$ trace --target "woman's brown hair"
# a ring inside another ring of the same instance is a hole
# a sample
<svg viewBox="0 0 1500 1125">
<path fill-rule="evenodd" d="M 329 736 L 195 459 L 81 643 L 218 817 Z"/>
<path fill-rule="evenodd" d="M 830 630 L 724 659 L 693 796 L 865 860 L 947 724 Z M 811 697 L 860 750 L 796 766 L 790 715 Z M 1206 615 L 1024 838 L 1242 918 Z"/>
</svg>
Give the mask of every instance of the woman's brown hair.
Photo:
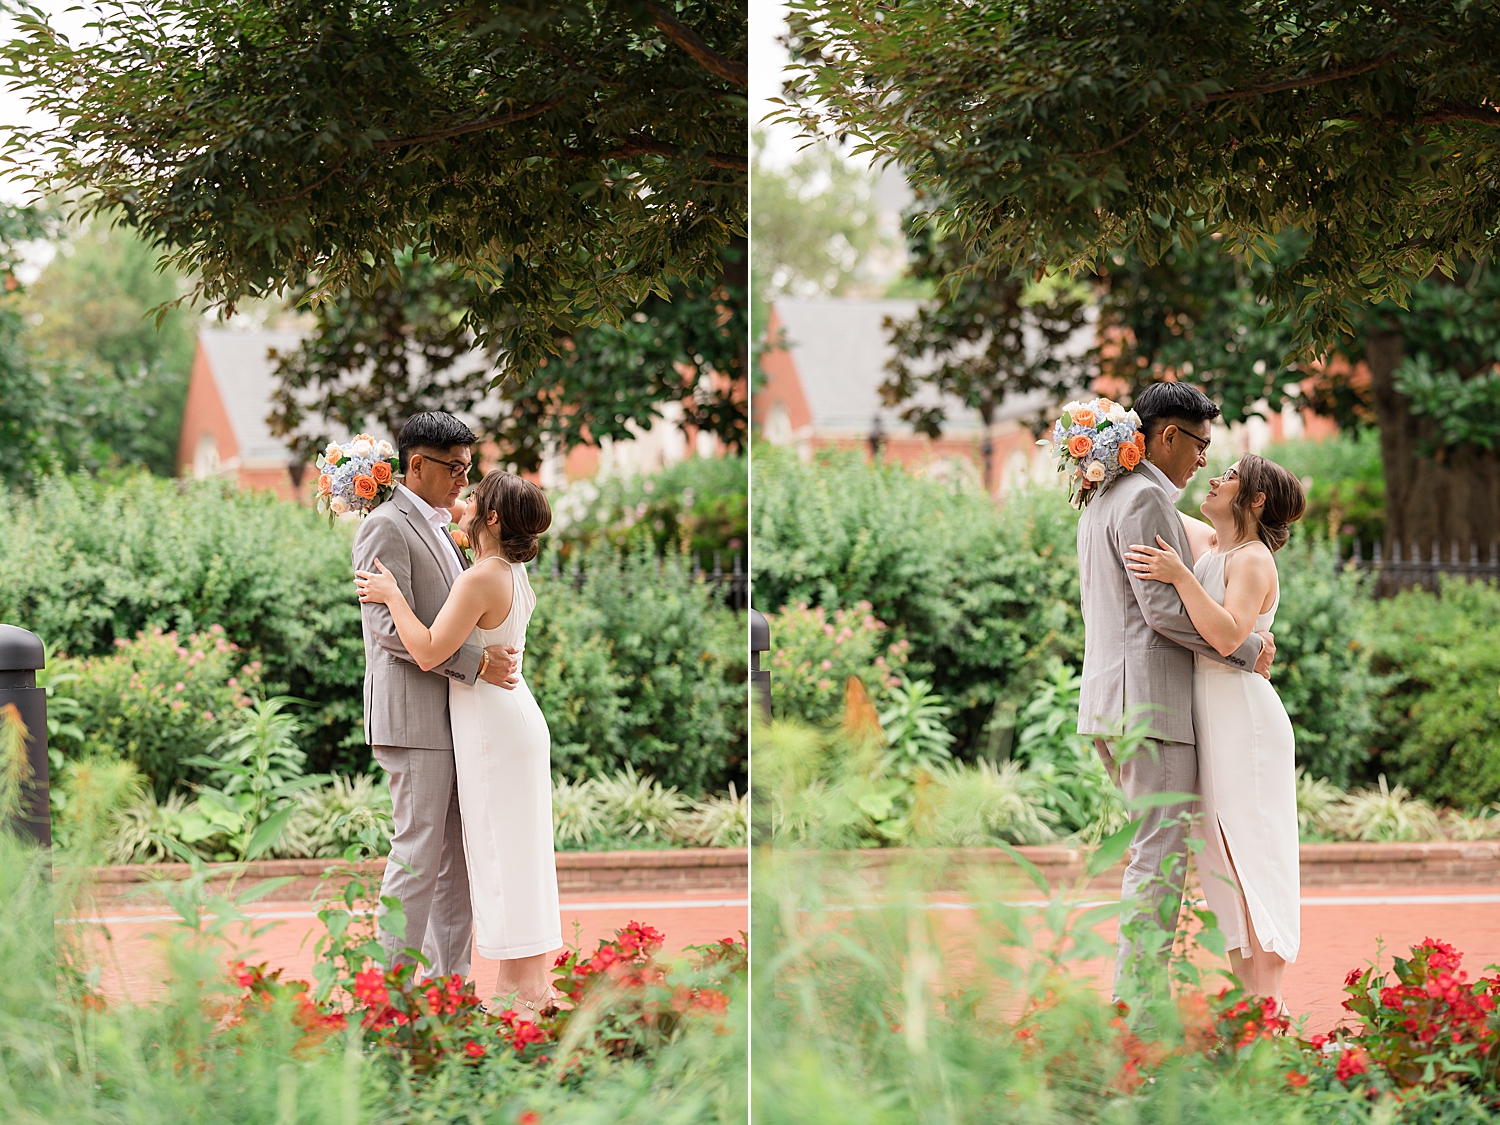
<svg viewBox="0 0 1500 1125">
<path fill-rule="evenodd" d="M 550 506 L 542 489 L 521 477 L 498 470 L 490 470 L 477 485 L 472 494 L 477 506 L 470 530 L 473 535 L 483 535 L 497 544 L 504 557 L 513 562 L 524 563 L 536 558 L 539 552 L 538 537 L 549 528 L 552 518 Z M 498 518 L 492 525 L 490 519 L 492 513 Z"/>
<path fill-rule="evenodd" d="M 1231 511 L 1239 534 L 1243 537 L 1253 525 L 1259 539 L 1273 552 L 1279 551 L 1289 539 L 1290 524 L 1300 519 L 1305 509 L 1305 493 L 1301 482 L 1288 469 L 1257 455 L 1247 453 L 1239 459 L 1237 477 L 1239 488 L 1231 503 Z M 1265 502 L 1258 517 L 1252 506 L 1256 496 L 1265 495 Z"/>
</svg>

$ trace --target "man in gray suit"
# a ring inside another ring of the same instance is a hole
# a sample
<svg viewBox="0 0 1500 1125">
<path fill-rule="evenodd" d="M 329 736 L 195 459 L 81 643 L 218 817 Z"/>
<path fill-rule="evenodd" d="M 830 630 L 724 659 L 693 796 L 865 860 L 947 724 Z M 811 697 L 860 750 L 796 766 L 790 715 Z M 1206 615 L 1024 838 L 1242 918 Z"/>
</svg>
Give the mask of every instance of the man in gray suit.
<svg viewBox="0 0 1500 1125">
<path fill-rule="evenodd" d="M 1172 585 L 1140 578 L 1126 568 L 1122 555 L 1134 544 L 1155 545 L 1158 534 L 1191 564 L 1192 553 L 1174 505 L 1189 480 L 1204 466 L 1217 406 L 1200 391 L 1180 383 L 1164 382 L 1148 387 L 1134 403 L 1146 441 L 1146 459 L 1086 505 L 1077 529 L 1085 650 L 1078 733 L 1093 736 L 1099 755 L 1129 800 L 1153 793 L 1197 793 L 1197 761 L 1192 709 L 1194 654 L 1268 675 L 1275 649 L 1271 633 L 1255 633 L 1231 656 L 1221 656 L 1195 629 Z M 1185 873 L 1189 814 L 1195 802 L 1142 810 L 1121 892 L 1125 899 L 1137 897 L 1142 910 L 1155 910 L 1166 928 L 1175 927 Z M 1155 737 L 1142 751 L 1118 761 L 1111 740 L 1127 718 L 1147 720 Z M 1135 950 L 1122 920 L 1115 979 L 1116 995 Z"/>
<path fill-rule="evenodd" d="M 405 916 L 405 933 L 389 933 L 382 924 L 379 939 L 395 962 L 407 948 L 419 949 L 430 965 L 426 976 L 467 975 L 471 960 L 472 915 L 458 799 L 448 698 L 448 678 L 470 685 L 480 679 L 511 689 L 517 684 L 519 662 L 514 648 L 464 645 L 448 662 L 430 672 L 421 670 L 402 645 L 386 605 L 363 601 L 365 734 L 377 761 L 389 774 L 395 830 L 381 894 L 399 900 Z M 402 481 L 393 497 L 364 518 L 352 548 L 355 570 L 374 571 L 377 557 L 392 574 L 418 618 L 429 627 L 443 606 L 453 582 L 469 564 L 448 532 L 449 513 L 467 478 L 477 438 L 461 421 L 445 413 L 423 413 L 407 421 L 396 438 Z"/>
</svg>

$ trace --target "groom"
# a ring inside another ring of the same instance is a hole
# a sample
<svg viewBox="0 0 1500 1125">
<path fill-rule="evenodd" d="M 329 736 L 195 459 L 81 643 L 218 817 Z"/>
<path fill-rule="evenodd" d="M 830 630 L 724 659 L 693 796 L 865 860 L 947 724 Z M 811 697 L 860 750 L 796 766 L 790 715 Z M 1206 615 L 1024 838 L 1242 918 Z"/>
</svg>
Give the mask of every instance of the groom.
<svg viewBox="0 0 1500 1125">
<path fill-rule="evenodd" d="M 394 965 L 406 948 L 419 948 L 430 964 L 425 976 L 467 975 L 471 959 L 472 917 L 458 798 L 448 700 L 448 678 L 470 685 L 480 679 L 511 689 L 519 680 L 517 650 L 508 647 L 464 645 L 448 662 L 429 672 L 420 669 L 402 645 L 386 605 L 361 602 L 366 668 L 364 688 L 365 734 L 377 761 L 389 774 L 395 830 L 380 896 L 398 899 L 405 916 L 405 933 L 393 934 L 380 927 L 379 939 Z M 430 627 L 467 561 L 448 532 L 449 512 L 467 478 L 477 438 L 461 421 L 443 412 L 414 415 L 396 437 L 402 481 L 391 500 L 375 508 L 362 522 L 352 547 L 355 570 L 374 571 L 377 556 L 390 572 L 419 619 Z"/>
<path fill-rule="evenodd" d="M 1128 800 L 1156 793 L 1197 793 L 1197 760 L 1192 712 L 1194 653 L 1268 676 L 1275 649 L 1271 633 L 1253 633 L 1237 651 L 1224 658 L 1197 633 L 1172 585 L 1145 580 L 1127 570 L 1122 555 L 1134 544 L 1155 544 L 1158 534 L 1191 565 L 1192 553 L 1174 506 L 1182 490 L 1206 461 L 1211 422 L 1221 411 L 1202 392 L 1179 382 L 1163 382 L 1148 387 L 1133 404 L 1146 442 L 1145 459 L 1086 506 L 1077 529 L 1085 649 L 1078 733 L 1093 736 L 1098 753 Z M 1175 928 L 1185 873 L 1188 820 L 1196 801 L 1142 810 L 1122 888 L 1122 900 L 1136 899 L 1139 911 L 1156 911 L 1164 928 Z M 1153 741 L 1121 762 L 1111 741 L 1132 707 L 1152 726 Z M 1135 950 L 1122 919 L 1114 986 L 1116 997 Z"/>
</svg>

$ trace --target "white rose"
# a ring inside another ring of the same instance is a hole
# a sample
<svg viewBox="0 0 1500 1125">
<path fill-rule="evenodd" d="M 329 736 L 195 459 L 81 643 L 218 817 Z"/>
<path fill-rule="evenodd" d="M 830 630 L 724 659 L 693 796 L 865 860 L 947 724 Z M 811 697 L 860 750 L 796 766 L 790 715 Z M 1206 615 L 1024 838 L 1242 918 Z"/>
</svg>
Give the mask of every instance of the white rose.
<svg viewBox="0 0 1500 1125">
<path fill-rule="evenodd" d="M 1134 425 L 1138 427 L 1140 426 L 1141 422 L 1140 418 L 1136 411 L 1132 409 L 1126 415 L 1127 419 Z"/>
<path fill-rule="evenodd" d="M 395 455 L 395 450 L 388 441 L 382 440 L 377 443 L 376 450 L 377 457 L 382 460 L 386 460 Z"/>
<path fill-rule="evenodd" d="M 1082 404 L 1075 400 L 1068 403 L 1063 407 L 1063 413 L 1071 414 L 1083 407 Z"/>
<path fill-rule="evenodd" d="M 1102 481 L 1106 475 L 1106 469 L 1102 462 L 1096 460 L 1089 463 L 1086 468 L 1084 473 L 1085 479 L 1096 483 Z"/>
<path fill-rule="evenodd" d="M 337 496 L 332 499 L 330 506 L 332 512 L 336 515 L 342 515 L 349 511 L 349 504 L 342 496 Z"/>
<path fill-rule="evenodd" d="M 366 439 L 360 439 L 352 443 L 348 451 L 353 457 L 364 458 L 369 457 L 372 452 L 372 445 L 370 441 Z"/>
<path fill-rule="evenodd" d="M 1108 421 L 1115 424 L 1124 423 L 1127 419 L 1127 414 L 1123 407 L 1117 404 L 1108 411 L 1107 416 Z"/>
</svg>

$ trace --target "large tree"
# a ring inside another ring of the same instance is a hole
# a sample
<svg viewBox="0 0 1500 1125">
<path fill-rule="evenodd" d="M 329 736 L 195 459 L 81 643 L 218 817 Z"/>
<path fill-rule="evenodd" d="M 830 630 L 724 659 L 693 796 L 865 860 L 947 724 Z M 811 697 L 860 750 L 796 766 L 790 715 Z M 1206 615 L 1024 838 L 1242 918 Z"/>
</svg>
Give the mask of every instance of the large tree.
<svg viewBox="0 0 1500 1125">
<path fill-rule="evenodd" d="M 464 320 L 474 296 L 474 283 L 451 266 L 408 254 L 400 260 L 394 277 L 365 293 L 346 292 L 318 307 L 315 329 L 296 350 L 279 356 L 272 428 L 308 457 L 330 437 L 378 423 L 392 433 L 414 412 L 437 409 L 470 414 L 482 439 L 495 443 L 501 460 L 534 470 L 548 452 L 633 437 L 632 427 L 649 428 L 670 402 L 680 406 L 679 425 L 711 432 L 731 448 L 743 448 L 746 424 L 744 375 L 746 342 L 743 241 L 725 250 L 724 272 L 709 283 L 671 283 L 666 297 L 650 296 L 617 326 L 584 327 L 558 339 L 557 355 L 543 358 L 530 377 L 495 394 L 490 389 L 500 362 L 494 346 L 478 347 Z"/>
<path fill-rule="evenodd" d="M 1019 399 L 1041 390 L 1062 397 L 1085 383 L 1091 368 L 1089 349 L 1070 346 L 1076 333 L 1087 325 L 1088 289 L 1054 276 L 1037 283 L 1004 270 L 995 273 L 967 272 L 968 249 L 960 239 L 941 233 L 936 225 L 917 222 L 919 211 L 908 216 L 908 278 L 938 287 L 936 298 L 920 306 L 913 318 L 886 318 L 893 354 L 881 392 L 886 405 L 902 407 L 902 417 L 918 431 L 937 438 L 948 421 L 945 405 L 921 394 L 924 388 L 957 400 L 976 413 L 987 430 L 1007 399 Z M 963 278 L 948 286 L 941 283 L 961 274 Z"/>
<path fill-rule="evenodd" d="M 528 375 L 581 324 L 613 323 L 675 282 L 702 284 L 720 276 L 720 251 L 745 228 L 745 10 L 732 0 L 561 0 L 549 4 L 520 0 L 143 0 L 104 11 L 84 42 L 69 43 L 35 7 L 19 12 L 20 36 L 4 48 L 4 73 L 32 107 L 56 117 L 57 127 L 17 138 L 12 148 L 33 153 L 32 170 L 46 187 L 65 190 L 86 213 L 116 209 L 196 285 L 195 296 L 221 305 L 302 288 L 312 301 L 398 285 L 403 255 L 420 255 L 454 267 L 473 287 L 466 322 L 482 341 L 500 343 L 506 366 Z"/>
<path fill-rule="evenodd" d="M 946 201 L 939 219 L 970 247 L 966 271 L 1065 269 L 1136 272 L 1138 281 L 1165 280 L 1200 318 L 1187 347 L 1147 292 L 1123 296 L 1120 316 L 1157 333 L 1147 352 L 1179 359 L 1196 349 L 1252 410 L 1258 381 L 1273 401 L 1281 394 L 1282 357 L 1304 367 L 1339 352 L 1369 361 L 1374 416 L 1381 429 L 1393 536 L 1486 541 L 1500 534 L 1500 483 L 1494 453 L 1500 430 L 1477 405 L 1460 440 L 1456 417 L 1430 412 L 1457 398 L 1486 404 L 1495 358 L 1480 324 L 1469 344 L 1438 347 L 1461 305 L 1480 318 L 1496 311 L 1475 293 L 1469 261 L 1491 257 L 1500 231 L 1500 193 L 1491 189 L 1500 143 L 1500 22 L 1494 3 L 1229 2 L 1167 6 L 1140 0 L 1080 4 L 1065 0 L 869 4 L 866 0 L 796 0 L 789 23 L 795 67 L 788 114 L 813 133 L 851 136 L 856 149 L 900 162 L 915 185 Z M 1214 237 L 1239 272 L 1217 292 L 1182 293 L 1172 260 Z M 1226 353 L 1220 328 L 1281 334 L 1282 355 Z M 1420 336 L 1433 373 L 1407 362 L 1406 343 Z M 1343 386 L 1319 401 L 1346 410 L 1355 400 Z"/>
</svg>

